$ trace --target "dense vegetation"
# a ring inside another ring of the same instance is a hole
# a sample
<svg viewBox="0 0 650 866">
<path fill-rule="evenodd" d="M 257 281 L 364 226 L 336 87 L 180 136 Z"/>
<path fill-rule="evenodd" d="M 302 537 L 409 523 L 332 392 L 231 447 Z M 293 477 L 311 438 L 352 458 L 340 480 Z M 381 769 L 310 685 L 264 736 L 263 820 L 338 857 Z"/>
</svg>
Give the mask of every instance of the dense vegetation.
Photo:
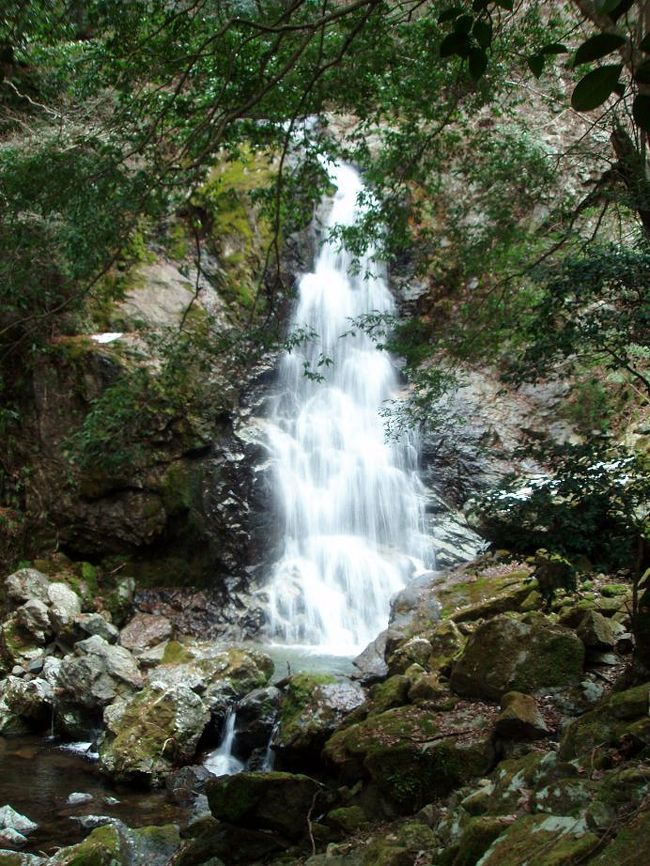
<svg viewBox="0 0 650 866">
<path fill-rule="evenodd" d="M 458 364 L 490 361 L 512 383 L 557 375 L 573 376 L 583 396 L 573 408 L 577 428 L 589 437 L 594 428 L 617 439 L 641 421 L 648 396 L 648 230 L 650 209 L 646 162 L 649 46 L 644 4 L 631 2 L 515 3 L 511 0 L 457 3 L 416 0 L 186 0 L 182 3 L 43 0 L 29 3 L 6 2 L 0 17 L 0 394 L 0 427 L 8 443 L 0 455 L 0 487 L 6 504 L 24 508 L 25 460 L 16 454 L 29 369 L 68 337 L 111 326 L 110 305 L 123 297 L 133 269 L 160 247 L 194 268 L 199 283 L 217 215 L 234 231 L 250 232 L 237 195 L 253 163 L 256 179 L 245 189 L 259 220 L 261 252 L 252 263 L 240 255 L 222 289 L 230 300 L 228 332 L 192 315 L 192 299 L 178 329 L 158 335 L 159 371 L 133 361 L 96 400 L 66 449 L 72 466 L 104 465 L 112 473 L 145 449 L 154 414 L 175 418 L 194 411 L 207 395 L 192 392 L 193 374 L 222 362 L 233 379 L 282 339 L 283 313 L 290 290 L 281 267 L 283 241 L 309 220 L 313 204 L 328 185 L 323 160 L 342 155 L 363 167 L 373 192 L 363 224 L 348 231 L 349 244 L 375 242 L 401 281 L 425 283 L 415 316 L 403 322 L 360 322 L 405 357 L 414 395 L 390 422 L 436 422 L 441 394 L 456 380 Z M 559 120 L 551 138 L 537 127 L 554 115 Z M 610 464 L 607 436 L 593 460 Z M 231 165 L 230 173 L 210 174 L 216 163 Z"/>
</svg>

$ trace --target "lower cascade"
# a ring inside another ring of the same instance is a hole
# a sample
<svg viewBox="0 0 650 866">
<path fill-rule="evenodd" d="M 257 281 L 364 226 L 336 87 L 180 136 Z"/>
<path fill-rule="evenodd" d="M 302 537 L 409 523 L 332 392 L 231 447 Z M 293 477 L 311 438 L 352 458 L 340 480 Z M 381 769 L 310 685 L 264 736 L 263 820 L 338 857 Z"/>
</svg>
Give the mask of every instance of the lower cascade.
<svg viewBox="0 0 650 866">
<path fill-rule="evenodd" d="M 298 301 L 290 324 L 293 333 L 310 335 L 297 350 L 283 354 L 279 368 L 279 391 L 270 415 L 269 438 L 274 459 L 277 506 L 284 520 L 284 550 L 272 573 L 269 585 L 269 635 L 280 643 L 317 646 L 332 654 L 354 654 L 385 628 L 390 597 L 420 568 L 431 565 L 422 530 L 422 487 L 416 474 L 417 446 L 414 438 L 387 442 L 380 410 L 399 390 L 398 373 L 388 353 L 380 351 L 366 332 L 355 323 L 366 314 L 391 314 L 395 306 L 382 267 L 371 248 L 357 260 L 331 234 L 333 228 L 353 225 L 362 212 L 363 184 L 356 170 L 340 163 L 329 170 L 336 192 L 325 227 L 325 239 L 313 271 L 299 280 Z"/>
</svg>

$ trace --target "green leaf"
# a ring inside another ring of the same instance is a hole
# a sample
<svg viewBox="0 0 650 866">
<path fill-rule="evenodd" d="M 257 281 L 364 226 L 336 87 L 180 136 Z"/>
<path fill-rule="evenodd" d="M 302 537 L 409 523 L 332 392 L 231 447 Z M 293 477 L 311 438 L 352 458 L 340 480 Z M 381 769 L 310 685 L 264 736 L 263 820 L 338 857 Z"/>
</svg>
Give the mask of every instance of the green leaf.
<svg viewBox="0 0 650 866">
<path fill-rule="evenodd" d="M 484 74 L 488 65 L 488 58 L 486 52 L 481 48 L 473 48 L 469 54 L 469 71 L 473 80 L 478 81 Z"/>
<path fill-rule="evenodd" d="M 453 20 L 459 16 L 463 11 L 463 7 L 457 5 L 448 8 L 442 11 L 438 17 L 438 23 L 444 23 Z"/>
<path fill-rule="evenodd" d="M 465 34 L 453 32 L 443 39 L 440 46 L 440 55 L 442 58 L 456 55 L 464 58 L 468 56 L 472 46 L 469 37 Z"/>
<path fill-rule="evenodd" d="M 645 94 L 637 94 L 634 99 L 632 109 L 633 116 L 636 123 L 639 127 L 647 133 L 650 132 L 650 96 Z"/>
<path fill-rule="evenodd" d="M 556 55 L 564 53 L 568 53 L 568 49 L 564 44 L 560 43 L 549 43 L 541 48 L 539 53 L 543 55 Z"/>
<path fill-rule="evenodd" d="M 646 60 L 639 66 L 634 70 L 633 76 L 636 81 L 642 84 L 650 84 L 650 60 Z"/>
<path fill-rule="evenodd" d="M 543 55 L 539 54 L 535 54 L 527 58 L 527 62 L 530 69 L 533 74 L 536 78 L 540 77 L 543 71 L 545 63 L 545 59 Z"/>
<path fill-rule="evenodd" d="M 576 66 L 599 59 L 611 53 L 622 46 L 626 41 L 625 37 L 617 34 L 600 33 L 591 37 L 579 46 L 576 52 L 573 65 Z"/>
<path fill-rule="evenodd" d="M 604 103 L 614 90 L 622 69 L 622 64 L 610 64 L 591 71 L 580 80 L 574 89 L 571 99 L 571 104 L 575 111 L 590 111 Z"/>
<path fill-rule="evenodd" d="M 458 17 L 454 23 L 454 32 L 461 34 L 468 34 L 472 28 L 474 21 L 473 16 L 469 15 L 463 15 Z"/>
<path fill-rule="evenodd" d="M 485 21 L 477 20 L 474 24 L 472 32 L 474 37 L 482 49 L 487 49 L 490 47 L 492 40 L 492 27 L 490 23 Z"/>
</svg>

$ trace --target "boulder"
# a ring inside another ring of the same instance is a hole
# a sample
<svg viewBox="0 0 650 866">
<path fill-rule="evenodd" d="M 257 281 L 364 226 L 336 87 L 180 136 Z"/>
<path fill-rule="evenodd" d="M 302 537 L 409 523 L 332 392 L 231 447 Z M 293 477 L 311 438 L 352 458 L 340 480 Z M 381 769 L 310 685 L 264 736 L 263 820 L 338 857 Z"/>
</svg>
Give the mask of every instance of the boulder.
<svg viewBox="0 0 650 866">
<path fill-rule="evenodd" d="M 498 716 L 495 726 L 495 732 L 498 736 L 510 739 L 539 739 L 549 734 L 549 730 L 544 721 L 534 697 L 518 692 L 513 691 L 505 694 L 501 699 L 502 712 Z"/>
<path fill-rule="evenodd" d="M 81 612 L 82 607 L 80 597 L 68 585 L 62 582 L 52 582 L 48 587 L 49 616 L 52 629 L 56 634 L 63 632 Z"/>
<path fill-rule="evenodd" d="M 285 765 L 291 768 L 318 762 L 321 750 L 327 739 L 348 715 L 365 701 L 365 695 L 359 684 L 346 680 L 337 680 L 334 676 L 302 673 L 293 676 L 288 680 L 279 708 L 279 725 L 273 740 L 273 748 Z"/>
<path fill-rule="evenodd" d="M 142 687 L 143 681 L 135 659 L 125 648 L 110 644 L 100 636 L 96 635 L 75 644 L 75 654 L 64 657 L 60 666 L 56 682 L 56 723 L 66 734 L 77 736 L 96 726 L 105 707 L 120 696 L 125 696 Z"/>
<path fill-rule="evenodd" d="M 544 617 L 536 618 L 531 624 L 506 616 L 499 616 L 480 625 L 469 638 L 463 653 L 454 663 L 451 678 L 451 688 L 461 696 L 498 700 L 508 691 L 534 692 L 543 688 L 568 685 L 581 679 L 585 654 L 584 644 L 568 629 L 550 624 Z"/>
<path fill-rule="evenodd" d="M 15 621 L 17 626 L 35 643 L 40 645 L 44 644 L 51 635 L 51 626 L 48 605 L 38 599 L 30 599 L 15 610 Z"/>
<path fill-rule="evenodd" d="M 426 666 L 432 653 L 432 644 L 424 637 L 414 636 L 400 643 L 391 651 L 390 648 L 390 641 L 387 645 L 387 655 L 386 659 L 389 675 L 402 674 L 413 664 L 418 664 L 422 666 Z"/>
<path fill-rule="evenodd" d="M 13 850 L 6 850 L 2 849 L 0 852 L 0 866 L 43 866 L 46 862 L 45 858 L 32 854 L 21 852 L 17 852 Z"/>
<path fill-rule="evenodd" d="M 459 707 L 446 712 L 436 712 L 421 706 L 400 706 L 337 730 L 324 746 L 323 757 L 332 768 L 338 771 L 343 781 L 355 784 L 359 778 L 369 780 L 383 800 L 399 812 L 411 812 L 438 796 L 444 795 L 473 777 L 482 776 L 491 768 L 494 758 L 491 736 L 492 719 L 474 707 Z"/>
<path fill-rule="evenodd" d="M 606 617 L 594 610 L 590 610 L 585 613 L 580 622 L 576 631 L 577 636 L 582 640 L 588 650 L 610 650 L 614 648 L 616 640 L 612 624 Z"/>
<path fill-rule="evenodd" d="M 109 707 L 104 715 L 106 730 L 99 744 L 100 768 L 114 779 L 122 781 L 140 781 L 152 786 L 161 785 L 172 766 L 191 762 L 195 755 L 199 740 L 210 720 L 210 713 L 198 695 L 187 685 L 180 683 L 169 686 L 150 682 L 142 691 L 113 707 Z"/>
<path fill-rule="evenodd" d="M 133 652 L 141 652 L 162 642 L 168 640 L 172 637 L 172 627 L 170 622 L 166 617 L 144 613 L 137 613 L 121 631 L 119 639 L 122 646 Z"/>
<path fill-rule="evenodd" d="M 171 825 L 145 827 L 130 829 L 121 822 L 114 819 L 103 818 L 103 826 L 96 826 L 83 841 L 75 845 L 59 849 L 55 855 L 47 861 L 49 866 L 118 866 L 165 866 L 179 847 L 180 841 L 178 827 Z"/>
<path fill-rule="evenodd" d="M 571 817 L 539 814 L 525 816 L 516 821 L 497 838 L 483 855 L 480 861 L 481 866 L 520 866 L 525 862 L 541 866 L 570 866 L 584 861 L 599 846 L 599 837 L 587 831 L 583 823 Z"/>
<path fill-rule="evenodd" d="M 52 687 L 45 679 L 37 678 L 29 680 L 10 676 L 0 682 L 0 734 L 4 735 L 43 731 L 49 727 L 51 723 L 54 700 L 54 695 Z"/>
<path fill-rule="evenodd" d="M 362 683 L 369 684 L 384 679 L 388 673 L 388 669 L 385 659 L 387 632 L 384 631 L 361 652 L 352 662 L 357 669 L 358 673 L 354 674 Z"/>
<path fill-rule="evenodd" d="M 307 776 L 276 772 L 258 774 L 245 772 L 237 775 L 218 777 L 208 783 L 206 790 L 212 815 L 219 820 L 240 827 L 271 831 L 291 840 L 300 840 L 308 834 L 308 819 L 318 801 L 318 812 L 322 811 L 327 799 L 326 792 L 321 784 Z"/>
<path fill-rule="evenodd" d="M 15 607 L 32 600 L 36 600 L 49 604 L 48 592 L 49 580 L 45 574 L 33 568 L 24 568 L 13 573 L 5 579 L 5 589 L 7 598 Z"/>
<path fill-rule="evenodd" d="M 38 824 L 16 811 L 9 805 L 4 805 L 0 810 L 0 829 L 5 830 L 10 829 L 18 832 L 24 835 L 31 833 L 38 829 Z"/>
</svg>

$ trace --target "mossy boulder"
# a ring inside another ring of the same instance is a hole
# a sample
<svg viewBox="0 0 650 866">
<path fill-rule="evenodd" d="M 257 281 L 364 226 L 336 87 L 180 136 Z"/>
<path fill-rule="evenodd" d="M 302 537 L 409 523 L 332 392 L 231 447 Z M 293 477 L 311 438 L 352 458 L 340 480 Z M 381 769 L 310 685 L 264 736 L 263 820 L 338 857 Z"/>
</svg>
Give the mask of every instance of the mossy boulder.
<svg viewBox="0 0 650 866">
<path fill-rule="evenodd" d="M 322 812 L 327 800 L 326 792 L 321 784 L 308 776 L 281 772 L 259 773 L 244 772 L 236 775 L 219 777 L 208 783 L 206 791 L 211 812 L 214 817 L 225 823 L 245 828 L 275 832 L 288 839 L 299 840 L 308 834 L 308 819 L 318 801 L 318 811 Z"/>
<path fill-rule="evenodd" d="M 507 616 L 499 616 L 480 625 L 470 637 L 462 654 L 452 667 L 451 688 L 461 696 L 498 700 L 508 691 L 534 692 L 542 688 L 569 685 L 578 681 L 582 674 L 585 652 L 583 643 L 568 629 L 550 624 L 543 616 L 529 624 Z"/>
<path fill-rule="evenodd" d="M 117 827 L 112 824 L 94 829 L 81 843 L 60 849 L 48 862 L 52 866 L 123 866 L 125 859 L 122 849 L 122 843 Z"/>
<path fill-rule="evenodd" d="M 326 817 L 327 824 L 341 831 L 348 833 L 352 833 L 368 824 L 368 818 L 363 808 L 357 805 L 352 806 L 340 807 L 329 812 Z"/>
<path fill-rule="evenodd" d="M 505 815 L 523 811 L 527 806 L 535 787 L 546 770 L 546 754 L 538 752 L 530 752 L 522 757 L 510 759 L 500 762 L 494 774 L 494 783 L 487 806 L 488 813 L 492 815 Z"/>
<path fill-rule="evenodd" d="M 627 864 L 640 863 L 644 857 L 643 852 L 650 850 L 650 810 L 646 810 L 633 814 L 631 818 L 621 826 L 614 840 L 607 845 L 594 859 L 589 861 L 592 866 L 623 866 Z"/>
<path fill-rule="evenodd" d="M 388 709 L 404 705 L 408 702 L 408 693 L 412 683 L 410 678 L 399 673 L 388 678 L 384 681 L 373 686 L 370 691 L 367 707 L 370 714 L 378 714 L 384 712 Z"/>
<path fill-rule="evenodd" d="M 177 684 L 168 688 L 153 682 L 128 701 L 110 708 L 105 714 L 106 731 L 100 743 L 100 769 L 114 779 L 122 781 L 135 781 L 155 786 L 161 784 L 173 765 L 188 763 L 194 758 L 199 740 L 210 720 L 210 713 L 198 695 L 187 685 Z"/>
<path fill-rule="evenodd" d="M 645 683 L 625 691 L 614 693 L 593 710 L 576 719 L 567 727 L 560 741 L 559 753 L 561 760 L 570 761 L 586 754 L 599 764 L 607 761 L 607 754 L 617 749 L 621 744 L 626 742 L 638 753 L 643 752 L 650 755 L 650 718 L 648 714 L 650 695 L 650 683 Z"/>
<path fill-rule="evenodd" d="M 491 845 L 504 831 L 512 822 L 512 817 L 498 816 L 500 817 L 485 816 L 472 818 L 466 826 L 458 843 L 457 851 L 452 862 L 452 866 L 474 866 Z"/>
<path fill-rule="evenodd" d="M 570 817 L 550 815 L 529 815 L 521 818 L 515 822 L 494 841 L 480 860 L 481 866 L 521 866 L 525 862 L 536 866 L 570 866 L 584 862 L 599 844 L 599 837 L 585 829 L 584 824 Z"/>
<path fill-rule="evenodd" d="M 278 712 L 279 726 L 273 741 L 273 748 L 281 758 L 285 766 L 293 767 L 317 762 L 323 746 L 327 739 L 349 714 L 363 703 L 365 694 L 359 685 L 347 680 L 338 680 L 333 676 L 302 673 L 291 677 L 285 686 Z"/>
<path fill-rule="evenodd" d="M 549 731 L 540 712 L 535 697 L 514 691 L 502 695 L 501 702 L 502 710 L 497 719 L 495 726 L 495 732 L 498 736 L 513 739 L 538 739 L 548 735 Z"/>
<path fill-rule="evenodd" d="M 0 849 L 0 866 L 41 866 L 46 863 L 45 858 L 36 855 L 4 849 Z"/>
<path fill-rule="evenodd" d="M 420 706 L 403 706 L 375 715 L 336 732 L 326 744 L 323 754 L 326 761 L 338 770 L 344 780 L 354 782 L 360 777 L 369 780 L 389 806 L 401 812 L 412 811 L 437 796 L 444 795 L 467 780 L 485 774 L 493 763 L 493 754 L 489 722 L 474 709 L 464 708 L 445 713 L 434 713 Z M 463 731 L 463 736 L 454 736 L 454 731 Z"/>
</svg>

